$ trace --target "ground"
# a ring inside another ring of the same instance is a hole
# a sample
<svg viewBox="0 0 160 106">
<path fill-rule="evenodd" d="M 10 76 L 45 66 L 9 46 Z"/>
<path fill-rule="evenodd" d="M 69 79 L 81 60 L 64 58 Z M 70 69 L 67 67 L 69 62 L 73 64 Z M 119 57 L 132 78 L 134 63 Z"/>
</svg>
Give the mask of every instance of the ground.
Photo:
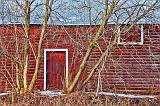
<svg viewBox="0 0 160 106">
<path fill-rule="evenodd" d="M 106 95 L 99 94 L 98 96 L 93 92 L 76 92 L 66 95 L 61 95 L 61 93 L 57 93 L 57 95 L 51 97 L 44 95 L 43 96 L 39 93 L 35 92 L 37 93 L 33 93 L 21 95 L 9 94 L 0 96 L 0 106 L 160 106 L 160 99 L 156 98 L 145 97 L 145 98 L 139 96 L 131 98 L 133 97 L 131 95 L 131 97 L 115 95 L 111 95 L 110 92 L 108 96 Z"/>
</svg>

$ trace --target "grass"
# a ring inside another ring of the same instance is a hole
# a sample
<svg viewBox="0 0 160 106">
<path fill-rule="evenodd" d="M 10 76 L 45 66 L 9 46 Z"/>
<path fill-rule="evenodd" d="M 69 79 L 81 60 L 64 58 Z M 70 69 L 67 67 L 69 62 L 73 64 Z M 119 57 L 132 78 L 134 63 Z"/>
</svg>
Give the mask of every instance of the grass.
<svg viewBox="0 0 160 106">
<path fill-rule="evenodd" d="M 95 93 L 77 92 L 76 92 L 63 96 L 52 97 L 42 96 L 37 93 L 36 94 L 30 93 L 32 94 L 16 95 L 9 95 L 1 96 L 0 99 L 0 106 L 160 106 L 160 100 L 158 99 L 151 99 L 147 98 L 143 99 L 136 99 L 120 97 L 110 96 L 98 95 L 98 97 L 96 97 Z"/>
</svg>

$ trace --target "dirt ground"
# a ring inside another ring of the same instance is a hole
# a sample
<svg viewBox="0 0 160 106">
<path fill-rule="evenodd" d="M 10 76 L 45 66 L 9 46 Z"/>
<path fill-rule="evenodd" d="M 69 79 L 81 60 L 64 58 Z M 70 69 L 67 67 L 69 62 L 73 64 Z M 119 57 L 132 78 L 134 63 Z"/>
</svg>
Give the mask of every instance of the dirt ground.
<svg viewBox="0 0 160 106">
<path fill-rule="evenodd" d="M 11 94 L 3 96 L 0 96 L 0 106 L 160 106 L 160 99 L 151 99 L 147 98 L 143 99 L 133 98 L 135 99 L 120 97 L 110 96 L 98 95 L 98 97 L 96 97 L 95 93 L 77 92 L 67 95 L 54 97 L 41 96 L 37 93 L 32 94 L 16 95 L 11 95 Z"/>
</svg>

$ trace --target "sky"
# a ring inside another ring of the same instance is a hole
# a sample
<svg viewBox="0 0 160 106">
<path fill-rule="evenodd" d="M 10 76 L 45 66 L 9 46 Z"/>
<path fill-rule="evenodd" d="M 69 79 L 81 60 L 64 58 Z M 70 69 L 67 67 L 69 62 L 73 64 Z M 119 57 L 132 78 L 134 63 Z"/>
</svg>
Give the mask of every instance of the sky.
<svg viewBox="0 0 160 106">
<path fill-rule="evenodd" d="M 104 6 L 103 4 L 103 0 L 53 0 L 55 1 L 53 6 L 52 9 L 52 13 L 48 23 L 51 24 L 55 24 L 74 25 L 83 25 L 98 24 L 100 23 L 102 19 Z M 7 24 L 18 23 L 22 23 L 24 22 L 23 13 L 21 9 L 17 6 L 15 5 L 14 0 L 0 0 L 0 24 Z M 42 23 L 42 19 L 44 12 L 44 4 L 43 6 L 44 0 L 35 0 L 35 1 L 31 7 L 31 23 L 36 24 L 40 24 Z M 117 22 L 119 21 L 121 23 L 126 20 L 127 16 L 131 14 L 133 11 L 137 12 L 136 8 L 132 8 L 132 9 L 117 11 L 119 12 L 114 12 L 117 14 L 114 14 L 110 21 L 110 23 L 114 23 L 114 22 L 116 19 L 116 15 L 118 15 L 120 17 Z M 144 0 L 127 0 L 127 4 L 126 1 L 124 4 L 124 0 L 120 0 L 119 5 L 122 5 L 122 3 L 124 7 L 129 6 L 139 1 L 142 2 L 144 2 Z M 152 21 L 153 21 L 152 17 L 152 16 L 157 17 L 157 19 L 160 17 L 160 14 L 158 10 L 155 12 L 156 13 L 149 16 L 151 17 L 146 20 L 148 21 L 144 21 L 147 19 L 143 19 L 138 22 L 142 23 L 148 23 Z M 147 0 L 147 2 L 148 4 L 152 4 L 154 0 Z M 22 6 L 23 4 L 23 0 L 17 0 L 19 1 Z M 159 23 L 159 21 L 158 20 L 154 20 L 154 23 L 155 22 Z"/>
</svg>

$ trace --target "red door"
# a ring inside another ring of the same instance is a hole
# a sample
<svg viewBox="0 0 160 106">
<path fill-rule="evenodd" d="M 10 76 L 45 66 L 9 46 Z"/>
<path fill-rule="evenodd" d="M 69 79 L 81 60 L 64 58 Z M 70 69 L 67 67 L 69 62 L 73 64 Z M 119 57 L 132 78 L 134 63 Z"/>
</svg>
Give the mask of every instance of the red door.
<svg viewBox="0 0 160 106">
<path fill-rule="evenodd" d="M 63 76 L 65 76 L 66 64 L 66 58 L 65 51 L 56 51 L 52 52 L 47 52 L 47 62 L 46 60 L 47 66 L 47 89 L 50 90 L 62 90 L 64 85 L 65 80 L 64 82 L 65 77 Z"/>
</svg>

